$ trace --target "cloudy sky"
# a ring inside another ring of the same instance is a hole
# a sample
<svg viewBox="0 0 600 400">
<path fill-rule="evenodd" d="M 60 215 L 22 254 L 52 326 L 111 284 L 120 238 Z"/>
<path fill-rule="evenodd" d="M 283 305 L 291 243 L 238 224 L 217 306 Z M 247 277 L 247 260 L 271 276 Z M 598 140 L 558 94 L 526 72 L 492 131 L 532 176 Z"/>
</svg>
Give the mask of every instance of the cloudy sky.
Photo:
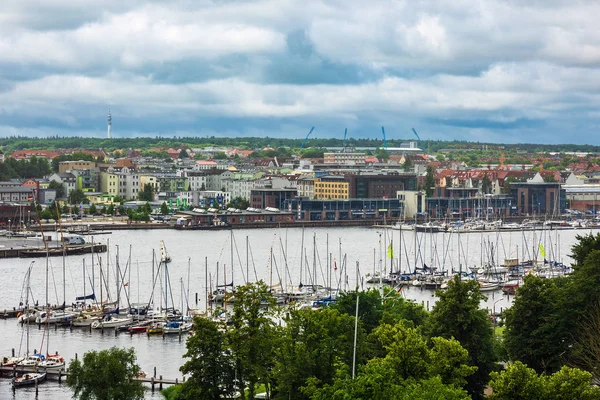
<svg viewBox="0 0 600 400">
<path fill-rule="evenodd" d="M 234 0 L 145 1 L 131 0 L 4 0 L 0 2 L 0 135 L 70 135 L 105 136 L 108 107 L 113 113 L 113 136 L 252 136 L 303 137 L 313 125 L 315 137 L 342 137 L 346 127 L 351 137 L 381 137 L 380 127 L 384 125 L 389 138 L 411 138 L 412 126 L 426 139 L 508 142 L 581 143 L 600 144 L 600 55 L 599 2 L 538 0 L 463 1 L 291 0 L 256 1 Z"/>
</svg>

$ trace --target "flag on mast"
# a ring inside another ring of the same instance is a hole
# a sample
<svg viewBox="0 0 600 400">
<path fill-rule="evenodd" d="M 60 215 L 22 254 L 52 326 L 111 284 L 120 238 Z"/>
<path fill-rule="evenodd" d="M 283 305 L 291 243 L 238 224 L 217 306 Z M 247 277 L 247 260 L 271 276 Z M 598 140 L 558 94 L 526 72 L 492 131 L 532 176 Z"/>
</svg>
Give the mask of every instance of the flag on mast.
<svg viewBox="0 0 600 400">
<path fill-rule="evenodd" d="M 391 242 L 388 246 L 387 250 L 388 258 L 393 259 L 394 256 L 393 251 L 392 243 Z"/>
</svg>

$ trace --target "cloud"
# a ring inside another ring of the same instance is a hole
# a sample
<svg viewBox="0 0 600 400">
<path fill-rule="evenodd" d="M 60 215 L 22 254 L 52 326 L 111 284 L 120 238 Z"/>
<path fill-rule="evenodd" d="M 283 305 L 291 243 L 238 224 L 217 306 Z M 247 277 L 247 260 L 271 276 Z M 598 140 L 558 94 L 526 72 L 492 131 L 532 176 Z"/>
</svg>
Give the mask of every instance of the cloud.
<svg viewBox="0 0 600 400">
<path fill-rule="evenodd" d="M 521 141 L 524 136 L 548 142 L 575 141 L 596 141 L 600 117 L 600 36 L 594 16 L 600 14 L 600 3 L 553 1 L 422 2 L 341 0 L 300 2 L 291 0 L 229 1 L 118 1 L 92 2 L 83 7 L 79 1 L 41 2 L 24 0 L 0 5 L 0 134 L 43 132 L 47 129 L 68 134 L 104 134 L 107 107 L 113 108 L 114 124 L 125 135 L 153 135 L 159 132 L 185 132 L 191 134 L 267 134 L 271 136 L 304 136 L 306 127 L 317 126 L 316 134 L 337 134 L 348 126 L 356 136 L 379 135 L 379 125 L 408 139 L 413 125 L 425 137 L 444 139 L 473 139 L 496 137 L 500 140 Z"/>
</svg>

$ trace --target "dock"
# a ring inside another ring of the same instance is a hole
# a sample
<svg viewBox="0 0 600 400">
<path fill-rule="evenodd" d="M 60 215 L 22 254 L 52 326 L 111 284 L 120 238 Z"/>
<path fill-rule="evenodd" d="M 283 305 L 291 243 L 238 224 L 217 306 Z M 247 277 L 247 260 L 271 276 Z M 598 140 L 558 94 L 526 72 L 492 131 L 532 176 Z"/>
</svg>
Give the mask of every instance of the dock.
<svg viewBox="0 0 600 400">
<path fill-rule="evenodd" d="M 16 247 L 7 248 L 0 248 L 0 258 L 38 257 L 53 256 L 63 256 L 63 251 L 62 247 L 57 247 L 49 248 L 48 251 L 43 247 Z M 106 244 L 87 244 L 83 245 L 67 246 L 64 252 L 67 255 L 74 255 L 106 252 L 107 248 Z"/>
<path fill-rule="evenodd" d="M 158 390 L 162 390 L 164 385 L 174 385 L 185 382 L 185 377 L 172 379 L 163 377 L 162 375 L 156 376 L 156 366 L 154 369 L 154 373 L 151 377 L 146 375 L 133 378 L 135 380 L 145 384 L 149 384 L 152 391 Z M 9 366 L 11 367 L 0 366 L 0 378 L 11 379 L 17 375 L 23 373 L 32 372 L 31 368 L 26 369 L 18 366 Z M 61 370 L 55 370 L 49 369 L 45 371 L 41 368 L 36 372 L 46 372 L 47 374 L 46 380 L 61 383 L 68 377 L 68 371 Z"/>
</svg>

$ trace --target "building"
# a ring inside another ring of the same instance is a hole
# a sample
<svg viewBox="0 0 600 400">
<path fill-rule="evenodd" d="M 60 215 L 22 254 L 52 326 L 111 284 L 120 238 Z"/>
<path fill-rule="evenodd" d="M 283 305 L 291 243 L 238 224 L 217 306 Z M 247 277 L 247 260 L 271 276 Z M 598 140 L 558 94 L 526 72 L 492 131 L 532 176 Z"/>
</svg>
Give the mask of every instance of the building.
<svg viewBox="0 0 600 400">
<path fill-rule="evenodd" d="M 349 198 L 354 198 L 359 199 L 366 198 L 396 198 L 398 191 L 413 191 L 417 190 L 417 176 L 413 173 L 382 173 L 378 174 L 374 173 L 366 173 L 364 174 L 347 174 L 344 176 L 349 185 Z"/>
<path fill-rule="evenodd" d="M 557 215 L 563 212 L 566 207 L 566 194 L 565 189 L 561 187 L 561 183 L 557 182 L 545 182 L 539 173 L 531 179 L 526 182 L 518 182 L 510 183 L 512 197 L 515 199 L 517 211 L 520 215 Z"/>
<path fill-rule="evenodd" d="M 329 220 L 372 219 L 385 217 L 392 219 L 397 219 L 403 215 L 403 202 L 399 199 L 395 198 L 387 199 L 357 199 L 335 200 L 314 200 L 302 198 L 288 199 L 284 203 L 284 209 L 296 214 L 296 220 L 310 221 Z"/>
<path fill-rule="evenodd" d="M 424 212 L 426 209 L 426 197 L 424 192 L 418 191 L 405 191 L 397 191 L 397 197 L 404 205 L 404 211 L 403 218 L 407 219 L 411 219 L 420 213 Z"/>
<path fill-rule="evenodd" d="M 349 199 L 349 184 L 343 176 L 329 175 L 331 176 L 325 176 L 314 178 L 314 199 Z"/>
<path fill-rule="evenodd" d="M 67 171 L 78 170 L 84 170 L 91 169 L 96 167 L 96 162 L 91 161 L 78 160 L 80 161 L 63 161 L 59 162 L 58 171 L 60 173 L 66 173 Z"/>
<path fill-rule="evenodd" d="M 23 204 L 23 205 L 32 203 L 37 197 L 36 189 L 32 187 L 0 187 L 0 202 L 10 203 Z"/>
<path fill-rule="evenodd" d="M 298 197 L 306 198 L 310 199 L 314 199 L 314 176 L 303 176 L 299 177 L 297 181 L 297 185 Z"/>
<path fill-rule="evenodd" d="M 77 178 L 74 174 L 66 172 L 68 173 L 56 173 L 50 176 L 49 179 L 51 181 L 55 181 L 59 183 L 63 186 L 64 197 L 68 197 L 71 191 L 77 189 Z"/>
<path fill-rule="evenodd" d="M 117 173 L 106 171 L 100 171 L 100 191 L 109 195 L 114 196 L 120 195 L 119 186 L 119 176 Z"/>
<path fill-rule="evenodd" d="M 266 207 L 273 208 L 282 209 L 285 201 L 295 198 L 297 194 L 297 189 L 279 188 L 280 189 L 267 188 L 256 188 L 251 190 L 251 198 L 250 202 L 252 208 L 263 209 L 268 208 Z"/>
<path fill-rule="evenodd" d="M 324 153 L 323 164 L 346 165 L 356 165 L 361 166 L 365 165 L 365 153 L 360 153 L 348 152 L 350 153 L 342 152 L 338 153 Z"/>
</svg>

